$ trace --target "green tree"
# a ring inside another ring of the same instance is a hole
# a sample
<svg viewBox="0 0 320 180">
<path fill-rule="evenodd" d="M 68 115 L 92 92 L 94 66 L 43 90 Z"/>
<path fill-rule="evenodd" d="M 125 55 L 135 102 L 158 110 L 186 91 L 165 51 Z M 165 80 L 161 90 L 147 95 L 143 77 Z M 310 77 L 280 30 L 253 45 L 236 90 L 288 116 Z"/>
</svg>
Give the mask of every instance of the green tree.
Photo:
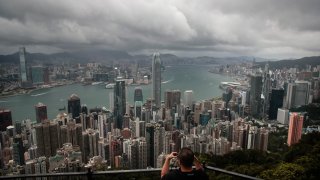
<svg viewBox="0 0 320 180">
<path fill-rule="evenodd" d="M 305 169 L 303 167 L 296 164 L 290 163 L 282 163 L 274 169 L 266 170 L 261 173 L 260 176 L 264 179 L 268 180 L 268 179 L 272 180 L 276 179 L 281 180 L 288 180 L 299 179 L 303 179 L 304 177 L 304 173 Z"/>
</svg>

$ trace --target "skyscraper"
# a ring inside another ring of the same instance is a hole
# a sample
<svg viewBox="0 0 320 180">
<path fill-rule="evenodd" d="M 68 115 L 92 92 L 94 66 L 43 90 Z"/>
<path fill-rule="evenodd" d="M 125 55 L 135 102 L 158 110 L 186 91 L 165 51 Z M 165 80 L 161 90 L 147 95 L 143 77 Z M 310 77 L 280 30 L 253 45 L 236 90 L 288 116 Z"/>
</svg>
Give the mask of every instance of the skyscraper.
<svg viewBox="0 0 320 180">
<path fill-rule="evenodd" d="M 269 65 L 268 62 L 265 66 L 265 69 L 263 74 L 262 93 L 263 97 L 262 112 L 263 117 L 266 117 L 268 115 L 270 106 L 270 97 L 271 81 L 269 71 Z"/>
<path fill-rule="evenodd" d="M 283 104 L 284 90 L 282 89 L 272 89 L 271 93 L 270 102 L 269 111 L 269 115 L 268 119 L 269 119 L 273 120 L 277 118 L 278 108 L 282 108 Z"/>
<path fill-rule="evenodd" d="M 186 90 L 184 93 L 184 104 L 187 106 L 191 107 L 192 106 L 193 98 L 193 91 L 191 90 Z"/>
<path fill-rule="evenodd" d="M 32 66 L 31 69 L 31 76 L 32 82 L 34 85 L 43 84 L 44 82 L 44 68 L 41 66 Z"/>
<path fill-rule="evenodd" d="M 161 64 L 160 55 L 159 53 L 155 53 L 153 54 L 152 65 L 152 96 L 154 103 L 155 108 L 158 109 L 160 108 L 161 104 Z"/>
<path fill-rule="evenodd" d="M 41 123 L 43 121 L 47 119 L 47 109 L 46 105 L 42 104 L 44 103 L 39 102 L 36 106 L 35 104 L 36 119 L 37 123 Z"/>
<path fill-rule="evenodd" d="M 114 115 L 115 127 L 119 129 L 122 129 L 123 117 L 126 111 L 126 98 L 125 85 L 125 81 L 121 80 L 117 80 L 114 89 Z"/>
<path fill-rule="evenodd" d="M 287 142 L 288 146 L 291 146 L 293 144 L 298 143 L 301 138 L 302 132 L 303 122 L 304 116 L 300 114 L 296 113 L 291 113 L 290 115 L 289 126 L 288 133 L 288 137 Z"/>
<path fill-rule="evenodd" d="M 36 124 L 38 125 L 34 126 L 36 134 L 36 138 L 37 152 L 37 157 L 44 156 L 45 154 L 44 142 L 43 129 L 41 124 Z"/>
<path fill-rule="evenodd" d="M 77 117 L 79 117 L 81 110 L 80 98 L 75 94 L 72 94 L 68 100 L 68 113 L 72 114 L 72 118 L 75 119 Z"/>
<path fill-rule="evenodd" d="M 140 87 L 136 87 L 134 91 L 134 101 L 137 102 L 135 101 L 139 101 L 143 102 L 143 97 L 142 88 Z"/>
<path fill-rule="evenodd" d="M 309 98 L 311 86 L 311 83 L 307 81 L 297 81 L 294 83 L 289 83 L 288 86 L 286 96 L 286 108 L 291 109 L 289 108 L 305 105 L 309 103 Z"/>
<path fill-rule="evenodd" d="M 26 86 L 28 82 L 27 69 L 25 55 L 25 47 L 20 47 L 19 51 L 20 59 L 20 74 L 21 82 L 21 86 L 24 87 Z"/>
<path fill-rule="evenodd" d="M 49 126 L 50 138 L 51 155 L 52 156 L 56 155 L 56 152 L 59 147 L 59 130 L 58 123 L 54 122 L 50 122 Z"/>
<path fill-rule="evenodd" d="M 142 119 L 142 109 L 143 103 L 140 101 L 135 101 L 134 104 L 134 113 L 135 117 L 140 119 L 141 121 Z"/>
<path fill-rule="evenodd" d="M 139 169 L 143 169 L 147 167 L 147 145 L 145 139 L 146 138 L 141 138 L 139 142 L 138 151 L 138 159 L 139 157 L 138 163 L 138 167 Z"/>
<path fill-rule="evenodd" d="M 165 102 L 166 108 L 171 109 L 177 105 L 180 105 L 181 98 L 181 94 L 180 90 L 176 90 L 170 91 L 172 90 L 167 90 L 165 93 Z"/>
<path fill-rule="evenodd" d="M 147 155 L 147 166 L 150 166 L 155 167 L 153 166 L 155 161 L 154 156 L 155 149 L 154 144 L 155 128 L 153 124 L 149 123 L 147 123 L 146 126 L 146 136 L 147 150 L 148 148 Z"/>
<path fill-rule="evenodd" d="M 250 85 L 250 100 L 251 114 L 253 117 L 257 117 L 260 115 L 261 109 L 261 101 L 262 83 L 262 76 L 255 75 L 257 76 L 251 76 Z"/>
<path fill-rule="evenodd" d="M 12 125 L 12 118 L 11 111 L 7 109 L 0 109 L 0 132 L 5 131 L 6 131 L 6 129 L 7 127 Z"/>
<path fill-rule="evenodd" d="M 13 158 L 16 163 L 20 165 L 24 165 L 25 161 L 24 160 L 24 151 L 22 138 L 20 134 L 19 134 L 14 137 L 12 147 L 13 145 Z"/>
<path fill-rule="evenodd" d="M 282 124 L 286 124 L 287 126 L 289 119 L 289 111 L 290 110 L 286 109 L 279 108 L 277 114 L 277 121 Z"/>
</svg>

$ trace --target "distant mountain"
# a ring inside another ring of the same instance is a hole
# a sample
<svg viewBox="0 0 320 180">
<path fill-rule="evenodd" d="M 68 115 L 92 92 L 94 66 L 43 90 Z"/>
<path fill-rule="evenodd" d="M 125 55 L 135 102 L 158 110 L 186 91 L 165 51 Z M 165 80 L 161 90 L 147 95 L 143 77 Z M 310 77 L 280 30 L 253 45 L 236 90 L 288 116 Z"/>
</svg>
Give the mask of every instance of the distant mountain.
<svg viewBox="0 0 320 180">
<path fill-rule="evenodd" d="M 35 64 L 38 63 L 60 63 L 65 62 L 63 63 L 75 62 L 79 63 L 92 62 L 107 62 L 121 60 L 128 60 L 132 59 L 132 56 L 128 54 L 129 53 L 123 51 L 105 50 L 83 50 L 85 51 L 70 52 L 66 52 L 50 54 L 34 53 L 26 53 L 26 59 L 30 62 Z M 19 63 L 19 54 L 18 52 L 10 55 L 0 55 L 0 63 Z"/>
<path fill-rule="evenodd" d="M 51 64 L 58 63 L 58 64 L 71 62 L 76 63 L 98 62 L 105 63 L 116 63 L 120 62 L 125 63 L 129 63 L 136 62 L 143 66 L 150 66 L 152 55 L 131 55 L 125 51 L 107 50 L 91 50 L 86 49 L 86 50 L 77 51 L 73 52 L 66 52 L 50 54 L 34 53 L 26 53 L 26 59 L 32 64 Z M 305 67 L 306 64 L 314 65 L 318 65 L 320 62 L 320 56 L 312 57 L 307 57 L 295 60 L 283 60 L 279 61 L 269 60 L 257 57 L 244 56 L 236 57 L 211 57 L 207 56 L 195 57 L 179 57 L 173 54 L 161 54 L 161 60 L 164 65 L 172 65 L 195 64 L 209 65 L 220 64 L 231 64 L 247 62 L 256 61 L 258 65 L 262 67 L 268 62 L 269 62 L 271 68 L 294 67 Z M 0 63 L 19 63 L 19 56 L 18 52 L 10 55 L 0 55 Z"/>
<path fill-rule="evenodd" d="M 19 61 L 19 54 L 17 53 L 13 53 L 15 54 L 7 55 L 0 55 L 0 63 L 18 63 Z"/>
<path fill-rule="evenodd" d="M 291 60 L 270 61 L 261 62 L 257 63 L 260 67 L 264 67 L 266 63 L 269 63 L 269 67 L 272 69 L 281 69 L 285 67 L 290 68 L 296 67 L 300 69 L 307 67 L 306 66 L 306 65 L 310 65 L 314 67 L 315 66 L 320 65 L 320 56 L 314 56 L 310 57 L 304 57 L 299 59 Z"/>
</svg>

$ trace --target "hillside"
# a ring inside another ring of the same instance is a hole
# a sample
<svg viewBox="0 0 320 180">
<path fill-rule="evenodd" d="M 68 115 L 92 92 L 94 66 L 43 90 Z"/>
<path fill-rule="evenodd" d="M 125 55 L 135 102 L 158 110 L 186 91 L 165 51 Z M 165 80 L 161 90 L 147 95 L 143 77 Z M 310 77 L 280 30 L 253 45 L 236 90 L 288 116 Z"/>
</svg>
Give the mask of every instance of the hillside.
<svg viewBox="0 0 320 180">
<path fill-rule="evenodd" d="M 261 67 L 264 67 L 266 63 L 269 63 L 269 67 L 272 69 L 281 69 L 285 67 L 290 68 L 296 67 L 300 69 L 304 68 L 307 66 L 305 65 L 310 65 L 313 67 L 320 65 L 320 56 L 315 56 L 311 57 L 304 57 L 299 59 L 291 60 L 269 61 L 271 62 L 264 61 L 266 62 L 260 62 L 256 63 Z"/>
</svg>

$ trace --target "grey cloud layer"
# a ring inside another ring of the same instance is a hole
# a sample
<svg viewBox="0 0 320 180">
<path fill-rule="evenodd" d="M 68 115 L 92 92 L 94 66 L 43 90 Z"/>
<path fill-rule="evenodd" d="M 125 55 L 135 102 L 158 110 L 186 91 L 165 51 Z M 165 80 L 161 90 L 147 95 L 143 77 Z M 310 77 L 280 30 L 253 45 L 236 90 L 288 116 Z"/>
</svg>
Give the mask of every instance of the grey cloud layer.
<svg viewBox="0 0 320 180">
<path fill-rule="evenodd" d="M 320 23 L 319 19 L 320 0 L 249 0 L 245 1 L 223 0 L 203 0 L 199 1 L 183 0 L 94 0 L 82 1 L 60 0 L 51 1 L 41 0 L 0 0 L 0 52 L 4 53 L 11 50 L 15 50 L 20 45 L 26 45 L 30 49 L 50 52 L 74 50 L 81 48 L 97 48 L 118 49 L 133 52 L 149 52 L 154 50 L 175 52 L 182 55 L 205 55 L 222 56 L 249 55 L 276 58 L 295 57 L 319 55 L 320 43 Z"/>
</svg>

